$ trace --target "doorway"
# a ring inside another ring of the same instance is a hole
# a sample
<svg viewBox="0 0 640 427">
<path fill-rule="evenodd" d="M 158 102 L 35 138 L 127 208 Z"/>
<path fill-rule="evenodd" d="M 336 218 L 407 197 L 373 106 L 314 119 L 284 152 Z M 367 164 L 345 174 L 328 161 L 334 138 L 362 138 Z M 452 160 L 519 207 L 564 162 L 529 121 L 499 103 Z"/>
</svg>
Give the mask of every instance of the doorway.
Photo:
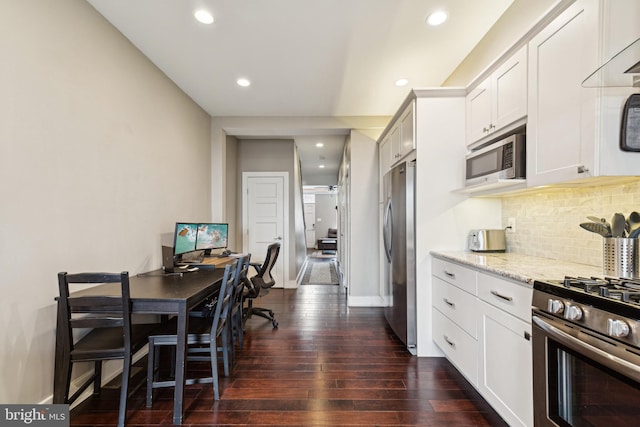
<svg viewBox="0 0 640 427">
<path fill-rule="evenodd" d="M 263 262 L 269 245 L 275 242 L 281 243 L 280 254 L 273 269 L 277 287 L 285 287 L 288 280 L 288 271 L 289 247 L 288 228 L 284 225 L 289 223 L 288 218 L 288 207 L 289 203 L 288 190 L 288 172 L 243 172 L 242 204 L 243 208 L 243 252 L 251 254 L 251 262 Z"/>
</svg>

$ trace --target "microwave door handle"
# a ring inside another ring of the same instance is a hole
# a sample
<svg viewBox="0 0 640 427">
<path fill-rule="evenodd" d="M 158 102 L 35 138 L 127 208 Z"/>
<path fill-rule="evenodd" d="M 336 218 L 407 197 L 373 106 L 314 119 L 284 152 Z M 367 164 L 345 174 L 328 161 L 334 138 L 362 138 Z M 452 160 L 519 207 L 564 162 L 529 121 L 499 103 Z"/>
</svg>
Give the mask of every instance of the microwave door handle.
<svg viewBox="0 0 640 427">
<path fill-rule="evenodd" d="M 541 318 L 534 315 L 532 319 L 534 323 L 552 338 L 567 347 L 576 351 L 580 354 L 588 353 L 590 359 L 623 375 L 632 378 L 636 381 L 640 381 L 640 366 L 636 365 L 600 349 L 588 343 L 582 341 L 568 334 L 545 321 Z"/>
</svg>

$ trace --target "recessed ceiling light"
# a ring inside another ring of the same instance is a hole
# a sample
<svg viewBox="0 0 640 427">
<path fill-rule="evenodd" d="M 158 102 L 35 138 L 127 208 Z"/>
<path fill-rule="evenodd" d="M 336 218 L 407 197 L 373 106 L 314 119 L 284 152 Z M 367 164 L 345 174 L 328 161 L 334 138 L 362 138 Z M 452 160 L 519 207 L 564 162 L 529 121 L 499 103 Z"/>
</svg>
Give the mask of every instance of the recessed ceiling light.
<svg viewBox="0 0 640 427">
<path fill-rule="evenodd" d="M 396 80 L 395 85 L 399 87 L 406 86 L 408 83 L 408 79 L 404 78 L 399 78 L 401 79 Z"/>
<path fill-rule="evenodd" d="M 321 164 L 320 166 L 319 164 L 319 168 L 325 168 L 325 165 Z"/>
<path fill-rule="evenodd" d="M 204 24 L 210 24 L 214 22 L 214 19 L 212 15 L 208 11 L 200 9 L 201 10 L 197 10 L 194 14 L 194 17 L 200 22 Z"/>
<path fill-rule="evenodd" d="M 247 87 L 251 85 L 251 83 L 248 79 L 244 78 L 239 78 L 237 81 L 238 86 Z"/>
<path fill-rule="evenodd" d="M 448 14 L 444 11 L 436 11 L 429 15 L 426 20 L 427 23 L 432 26 L 436 26 L 440 25 L 446 21 L 448 17 Z"/>
<path fill-rule="evenodd" d="M 319 142 L 315 144 L 315 146 L 320 148 L 324 146 L 325 145 L 321 142 Z"/>
</svg>

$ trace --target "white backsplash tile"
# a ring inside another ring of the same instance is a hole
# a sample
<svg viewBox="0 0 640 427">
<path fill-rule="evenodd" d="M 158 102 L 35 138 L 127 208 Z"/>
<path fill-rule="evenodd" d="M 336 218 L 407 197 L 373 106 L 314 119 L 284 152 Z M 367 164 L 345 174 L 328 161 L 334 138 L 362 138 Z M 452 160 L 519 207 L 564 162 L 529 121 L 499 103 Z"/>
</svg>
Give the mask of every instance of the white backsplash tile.
<svg viewBox="0 0 640 427">
<path fill-rule="evenodd" d="M 580 187 L 560 189 L 546 189 L 536 193 L 506 197 L 502 198 L 502 223 L 506 226 L 508 218 L 516 218 L 516 233 L 507 233 L 507 251 L 517 253 L 597 266 L 602 266 L 603 239 L 598 235 L 582 229 L 578 224 L 589 221 L 586 216 L 602 217 L 610 221 L 614 213 L 621 212 L 626 216 L 633 211 L 640 211 L 640 179 L 629 183 L 591 187 Z"/>
</svg>

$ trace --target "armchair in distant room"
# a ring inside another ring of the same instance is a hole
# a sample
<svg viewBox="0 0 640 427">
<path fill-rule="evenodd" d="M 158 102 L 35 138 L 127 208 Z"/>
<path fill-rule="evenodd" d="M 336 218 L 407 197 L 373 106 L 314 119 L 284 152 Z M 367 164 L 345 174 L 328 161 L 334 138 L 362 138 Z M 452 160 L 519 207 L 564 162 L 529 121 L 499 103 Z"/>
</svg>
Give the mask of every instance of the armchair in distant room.
<svg viewBox="0 0 640 427">
<path fill-rule="evenodd" d="M 271 309 L 258 307 L 253 307 L 253 300 L 259 297 L 266 295 L 271 287 L 275 285 L 275 279 L 272 275 L 271 272 L 279 254 L 280 247 L 280 243 L 274 243 L 268 246 L 265 259 L 262 264 L 256 263 L 250 263 L 250 266 L 254 268 L 257 274 L 246 279 L 245 284 L 246 291 L 244 297 L 247 302 L 247 306 L 244 312 L 245 321 L 249 319 L 254 315 L 262 317 L 271 321 L 274 329 L 278 327 L 278 323 L 274 317 L 274 313 Z"/>
<path fill-rule="evenodd" d="M 337 241 L 338 235 L 337 228 L 329 228 L 327 231 L 327 237 L 318 239 L 317 244 L 318 249 L 322 251 L 323 254 L 331 253 L 335 254 L 337 250 Z"/>
</svg>

